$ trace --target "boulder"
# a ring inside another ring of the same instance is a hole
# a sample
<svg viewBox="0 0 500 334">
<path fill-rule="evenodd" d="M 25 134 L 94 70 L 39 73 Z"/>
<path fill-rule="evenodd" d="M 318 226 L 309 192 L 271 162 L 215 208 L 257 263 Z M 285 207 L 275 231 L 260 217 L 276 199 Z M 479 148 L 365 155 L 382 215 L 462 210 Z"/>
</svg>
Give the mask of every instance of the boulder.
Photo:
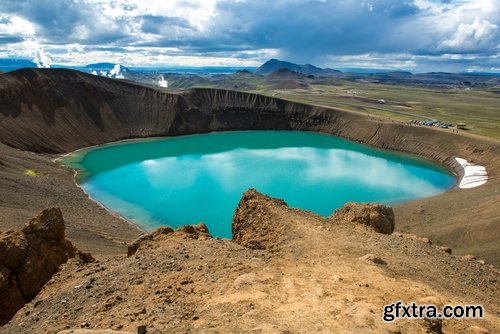
<svg viewBox="0 0 500 334">
<path fill-rule="evenodd" d="M 202 223 L 191 225 L 186 225 L 179 227 L 175 232 L 172 228 L 163 226 L 159 228 L 151 233 L 146 233 L 140 236 L 130 244 L 128 246 L 127 253 L 127 257 L 134 256 L 141 246 L 149 241 L 155 240 L 166 237 L 170 235 L 179 237 L 197 239 L 201 240 L 205 240 L 212 237 L 211 236 L 208 229 L 206 225 Z"/>
<path fill-rule="evenodd" d="M 452 249 L 449 247 L 445 246 L 441 246 L 437 248 L 441 249 L 440 250 L 445 252 L 449 254 L 452 254 Z"/>
<path fill-rule="evenodd" d="M 153 232 L 153 234 L 149 234 L 147 233 L 143 234 L 140 236 L 129 245 L 128 244 L 127 253 L 127 257 L 129 257 L 135 254 L 139 248 L 142 243 L 147 240 L 153 240 L 153 235 L 157 232 Z M 161 232 L 157 235 L 161 235 L 162 234 Z M 160 227 L 159 231 L 162 228 Z"/>
<path fill-rule="evenodd" d="M 254 189 L 250 189 L 243 194 L 235 213 L 232 223 L 232 233 L 234 241 L 246 247 L 254 249 L 271 249 L 283 241 L 287 229 L 290 228 L 290 224 L 284 224 L 283 219 L 280 219 L 275 209 L 281 207 L 287 207 L 287 203 L 282 200 L 269 197 L 258 192 Z"/>
<path fill-rule="evenodd" d="M 369 262 L 380 265 L 386 265 L 387 263 L 385 260 L 373 254 L 366 254 L 366 255 L 359 258 L 361 260 Z"/>
<path fill-rule="evenodd" d="M 184 225 L 178 228 L 174 233 L 177 235 L 183 235 L 190 238 L 197 239 L 202 239 L 211 238 L 211 236 L 207 227 L 204 223 L 198 223 L 200 224 L 188 225 Z"/>
<path fill-rule="evenodd" d="M 0 296 L 0 325 L 7 323 L 17 311 L 27 302 L 31 301 L 58 270 L 59 266 L 67 261 L 69 257 L 74 257 L 79 253 L 69 240 L 65 239 L 65 225 L 61 211 L 58 207 L 51 207 L 42 211 L 19 231 L 0 232 Z"/>
<path fill-rule="evenodd" d="M 339 223 L 360 223 L 370 227 L 377 232 L 385 234 L 390 234 L 394 231 L 395 223 L 393 209 L 389 206 L 378 204 L 359 203 L 349 202 L 342 207 L 334 211 L 329 217 L 330 220 Z"/>
</svg>

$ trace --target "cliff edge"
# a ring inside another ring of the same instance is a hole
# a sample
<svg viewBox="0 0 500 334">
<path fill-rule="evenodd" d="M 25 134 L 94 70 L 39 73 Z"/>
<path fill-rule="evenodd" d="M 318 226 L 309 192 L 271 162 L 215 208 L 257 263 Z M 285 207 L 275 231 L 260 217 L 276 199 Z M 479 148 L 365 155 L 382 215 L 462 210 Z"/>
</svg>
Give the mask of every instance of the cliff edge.
<svg viewBox="0 0 500 334">
<path fill-rule="evenodd" d="M 452 245 L 459 254 L 473 253 L 491 263 L 500 264 L 500 223 L 497 206 L 499 201 L 500 145 L 498 141 L 463 135 L 372 118 L 366 115 L 345 111 L 340 108 L 327 108 L 297 103 L 262 95 L 218 89 L 199 88 L 178 92 L 170 92 L 124 81 L 114 80 L 65 69 L 25 69 L 0 74 L 0 190 L 5 202 L 0 208 L 0 220 L 5 227 L 18 227 L 34 213 L 26 205 L 27 198 L 36 211 L 51 205 L 62 205 L 68 221 L 68 231 L 80 248 L 92 247 L 106 253 L 119 253 L 125 248 L 124 243 L 138 236 L 139 230 L 110 215 L 95 203 L 90 203 L 84 194 L 74 186 L 71 172 L 51 162 L 52 154 L 64 153 L 80 148 L 125 139 L 237 130 L 286 130 L 317 131 L 382 148 L 411 153 L 447 166 L 458 175 L 462 172 L 455 159 L 459 157 L 486 167 L 489 179 L 486 185 L 464 191 L 456 189 L 435 197 L 404 204 L 393 209 L 401 221 L 398 226 L 406 231 L 424 235 L 446 245 Z M 28 179 L 25 175 L 27 169 L 41 170 L 40 177 Z"/>
<path fill-rule="evenodd" d="M 78 252 L 71 242 L 65 238 L 65 226 L 61 211 L 57 206 L 42 211 L 19 231 L 12 231 L 0 232 L 0 296 L 0 325 L 7 323 L 10 319 L 26 302 L 30 302 L 57 271 L 60 265 L 64 263 L 70 258 L 75 257 Z"/>
</svg>

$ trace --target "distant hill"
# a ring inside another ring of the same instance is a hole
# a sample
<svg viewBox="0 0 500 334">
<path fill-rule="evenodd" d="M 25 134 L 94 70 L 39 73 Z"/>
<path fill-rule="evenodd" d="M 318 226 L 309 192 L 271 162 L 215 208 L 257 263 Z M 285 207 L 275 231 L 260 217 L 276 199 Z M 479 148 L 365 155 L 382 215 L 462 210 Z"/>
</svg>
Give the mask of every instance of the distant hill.
<svg viewBox="0 0 500 334">
<path fill-rule="evenodd" d="M 11 71 L 16 69 L 25 68 L 36 68 L 37 66 L 35 63 L 29 60 L 23 59 L 0 59 L 0 71 Z"/>
<path fill-rule="evenodd" d="M 286 69 L 290 71 L 296 72 L 307 75 L 322 76 L 329 76 L 341 73 L 340 71 L 327 68 L 328 69 L 323 69 L 310 64 L 300 65 L 285 61 L 275 59 L 271 59 L 262 65 L 256 70 L 255 74 L 267 75 L 277 71 L 281 69 Z"/>
<path fill-rule="evenodd" d="M 297 71 L 291 70 L 285 68 L 281 68 L 269 74 L 267 77 L 268 80 L 272 78 L 287 79 L 306 79 L 307 75 L 303 73 Z"/>
<path fill-rule="evenodd" d="M 308 80 L 308 75 L 295 71 L 292 71 L 285 68 L 281 68 L 270 74 L 265 77 L 265 82 L 273 89 L 308 89 L 309 86 L 307 82 Z"/>
</svg>

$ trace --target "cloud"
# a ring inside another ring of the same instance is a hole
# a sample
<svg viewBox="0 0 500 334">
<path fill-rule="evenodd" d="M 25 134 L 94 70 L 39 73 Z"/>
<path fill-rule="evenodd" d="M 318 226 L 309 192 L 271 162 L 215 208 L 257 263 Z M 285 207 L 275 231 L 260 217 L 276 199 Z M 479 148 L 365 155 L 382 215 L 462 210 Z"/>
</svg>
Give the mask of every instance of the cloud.
<svg viewBox="0 0 500 334">
<path fill-rule="evenodd" d="M 462 51 L 466 50 L 473 51 L 477 49 L 480 49 L 485 46 L 488 47 L 498 34 L 499 28 L 497 24 L 493 24 L 486 20 L 480 20 L 477 17 L 471 24 L 463 23 L 459 25 L 456 33 L 452 38 L 441 43 L 441 47 L 445 49 Z"/>
<path fill-rule="evenodd" d="M 263 0 L 151 0 L 147 2 L 136 0 L 77 0 L 63 1 L 41 0 L 1 0 L 0 8 L 0 55 L 19 53 L 20 45 L 27 40 L 35 42 L 58 62 L 73 63 L 92 61 L 109 61 L 131 65 L 155 64 L 210 65 L 256 65 L 274 56 L 301 63 L 314 63 L 321 66 L 347 67 L 349 63 L 388 68 L 423 69 L 430 63 L 439 64 L 433 58 L 450 54 L 465 54 L 478 60 L 469 60 L 466 66 L 479 66 L 485 59 L 489 66 L 500 52 L 500 0 L 451 0 L 447 1 L 427 0 L 352 0 L 348 1 L 288 0 L 267 1 Z M 464 62 L 444 57 L 451 64 L 462 66 Z M 80 51 L 71 46 L 79 45 Z"/>
<path fill-rule="evenodd" d="M 170 30 L 172 27 L 177 28 L 192 30 L 194 29 L 187 20 L 179 17 L 159 16 L 149 15 L 145 15 L 137 18 L 141 21 L 141 30 L 143 33 L 156 34 L 160 34 L 164 33 L 165 28 Z"/>
<path fill-rule="evenodd" d="M 35 35 L 35 29 L 33 25 L 28 21 L 18 16 L 14 16 L 0 15 L 0 36 L 5 37 L 10 37 L 21 38 L 30 37 Z"/>
</svg>

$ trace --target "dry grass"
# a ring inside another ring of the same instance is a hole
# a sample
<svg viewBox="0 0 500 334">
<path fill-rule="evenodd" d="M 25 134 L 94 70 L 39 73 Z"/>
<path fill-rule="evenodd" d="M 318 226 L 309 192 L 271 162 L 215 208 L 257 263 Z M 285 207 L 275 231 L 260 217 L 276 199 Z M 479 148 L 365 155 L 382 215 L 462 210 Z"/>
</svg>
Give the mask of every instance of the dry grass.
<svg viewBox="0 0 500 334">
<path fill-rule="evenodd" d="M 411 119 L 425 120 L 430 118 L 453 124 L 464 122 L 471 128 L 470 133 L 500 139 L 500 90 L 492 88 L 484 89 L 477 88 L 471 89 L 458 88 L 422 87 L 351 82 L 339 80 L 338 85 L 313 85 L 310 90 L 262 90 L 258 92 L 294 101 L 317 105 L 336 107 L 370 114 L 377 117 L 387 117 L 400 121 L 407 121 Z M 386 103 L 382 104 L 378 101 L 383 99 Z"/>
</svg>

